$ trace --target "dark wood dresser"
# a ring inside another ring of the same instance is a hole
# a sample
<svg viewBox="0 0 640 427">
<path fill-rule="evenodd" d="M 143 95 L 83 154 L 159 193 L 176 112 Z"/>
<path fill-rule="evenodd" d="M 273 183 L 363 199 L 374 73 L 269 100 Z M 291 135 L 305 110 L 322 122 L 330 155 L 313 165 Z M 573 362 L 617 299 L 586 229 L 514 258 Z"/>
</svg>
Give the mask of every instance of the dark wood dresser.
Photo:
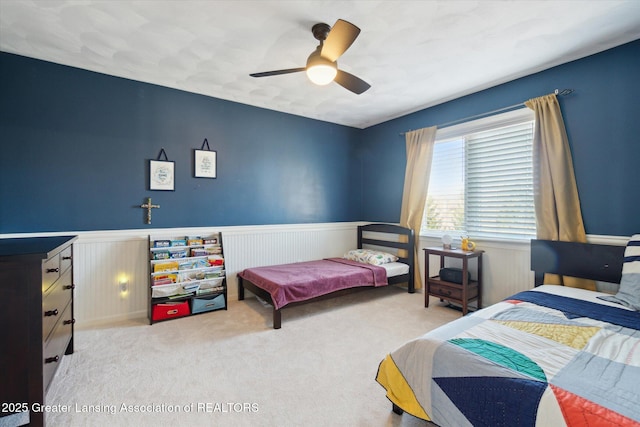
<svg viewBox="0 0 640 427">
<path fill-rule="evenodd" d="M 74 317 L 73 312 L 73 244 L 75 236 L 0 239 L 0 299 L 4 304 L 0 312 L 0 384 L 0 402 L 3 406 L 0 413 L 2 417 L 28 412 L 30 425 L 38 426 L 44 424 L 44 414 L 41 406 L 45 404 L 45 395 L 64 354 L 73 354 Z"/>
</svg>

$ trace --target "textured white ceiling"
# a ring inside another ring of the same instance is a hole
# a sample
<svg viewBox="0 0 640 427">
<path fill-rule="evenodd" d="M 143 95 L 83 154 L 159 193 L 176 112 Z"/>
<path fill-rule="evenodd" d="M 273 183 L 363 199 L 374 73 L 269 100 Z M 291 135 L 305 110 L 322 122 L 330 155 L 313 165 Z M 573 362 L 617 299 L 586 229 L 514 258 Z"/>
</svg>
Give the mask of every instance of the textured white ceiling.
<svg viewBox="0 0 640 427">
<path fill-rule="evenodd" d="M 593 0 L 549 1 L 372 1 L 188 1 L 134 1 L 0 0 L 0 50 L 98 72 L 359 128 L 366 127 L 640 38 L 640 1 Z M 311 33 L 312 25 L 321 21 L 332 25 L 339 18 L 352 22 L 363 30 L 358 39 L 338 61 L 339 68 L 358 76 L 373 86 L 363 95 L 355 95 L 334 83 L 323 87 L 312 85 L 303 73 L 261 78 L 248 77 L 250 73 L 286 68 L 304 67 L 307 57 L 318 44 Z"/>
</svg>

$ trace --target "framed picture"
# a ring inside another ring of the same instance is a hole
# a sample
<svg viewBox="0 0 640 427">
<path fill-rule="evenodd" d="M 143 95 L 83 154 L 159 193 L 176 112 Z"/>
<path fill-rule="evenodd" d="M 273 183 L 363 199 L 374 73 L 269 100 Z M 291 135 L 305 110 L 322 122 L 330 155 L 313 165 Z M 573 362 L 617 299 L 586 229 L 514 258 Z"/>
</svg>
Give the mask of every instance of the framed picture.
<svg viewBox="0 0 640 427">
<path fill-rule="evenodd" d="M 217 159 L 217 152 L 208 150 L 194 150 L 194 166 L 195 164 L 194 173 L 195 177 L 206 178 L 217 178 L 217 167 L 216 163 Z"/>
<path fill-rule="evenodd" d="M 149 182 L 149 189 L 152 190 L 174 191 L 174 162 L 170 161 L 150 160 L 149 173 L 150 171 Z"/>
</svg>

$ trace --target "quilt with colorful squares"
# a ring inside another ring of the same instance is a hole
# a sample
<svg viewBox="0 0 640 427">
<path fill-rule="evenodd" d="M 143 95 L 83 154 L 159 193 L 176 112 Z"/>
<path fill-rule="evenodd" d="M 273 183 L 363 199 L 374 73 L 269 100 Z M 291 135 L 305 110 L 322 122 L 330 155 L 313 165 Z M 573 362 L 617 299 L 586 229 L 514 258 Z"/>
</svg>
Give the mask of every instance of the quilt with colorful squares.
<svg viewBox="0 0 640 427">
<path fill-rule="evenodd" d="M 504 301 L 461 318 L 407 343 L 391 353 L 380 364 L 376 379 L 387 391 L 387 397 L 405 412 L 443 426 L 640 426 L 640 313 L 597 298 L 601 293 L 557 286 L 542 286 L 533 290 L 519 293 Z"/>
</svg>

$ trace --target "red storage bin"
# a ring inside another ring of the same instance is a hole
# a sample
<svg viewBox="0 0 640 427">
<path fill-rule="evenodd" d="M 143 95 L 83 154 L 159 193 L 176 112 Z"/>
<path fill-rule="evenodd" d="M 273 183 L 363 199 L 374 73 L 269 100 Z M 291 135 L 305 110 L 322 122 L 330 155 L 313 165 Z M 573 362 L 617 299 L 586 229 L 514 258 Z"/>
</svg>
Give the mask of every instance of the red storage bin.
<svg viewBox="0 0 640 427">
<path fill-rule="evenodd" d="M 184 316 L 190 315 L 189 301 L 185 301 L 183 302 L 174 302 L 162 303 L 154 305 L 152 309 L 152 319 L 155 321 L 169 319 Z"/>
</svg>

